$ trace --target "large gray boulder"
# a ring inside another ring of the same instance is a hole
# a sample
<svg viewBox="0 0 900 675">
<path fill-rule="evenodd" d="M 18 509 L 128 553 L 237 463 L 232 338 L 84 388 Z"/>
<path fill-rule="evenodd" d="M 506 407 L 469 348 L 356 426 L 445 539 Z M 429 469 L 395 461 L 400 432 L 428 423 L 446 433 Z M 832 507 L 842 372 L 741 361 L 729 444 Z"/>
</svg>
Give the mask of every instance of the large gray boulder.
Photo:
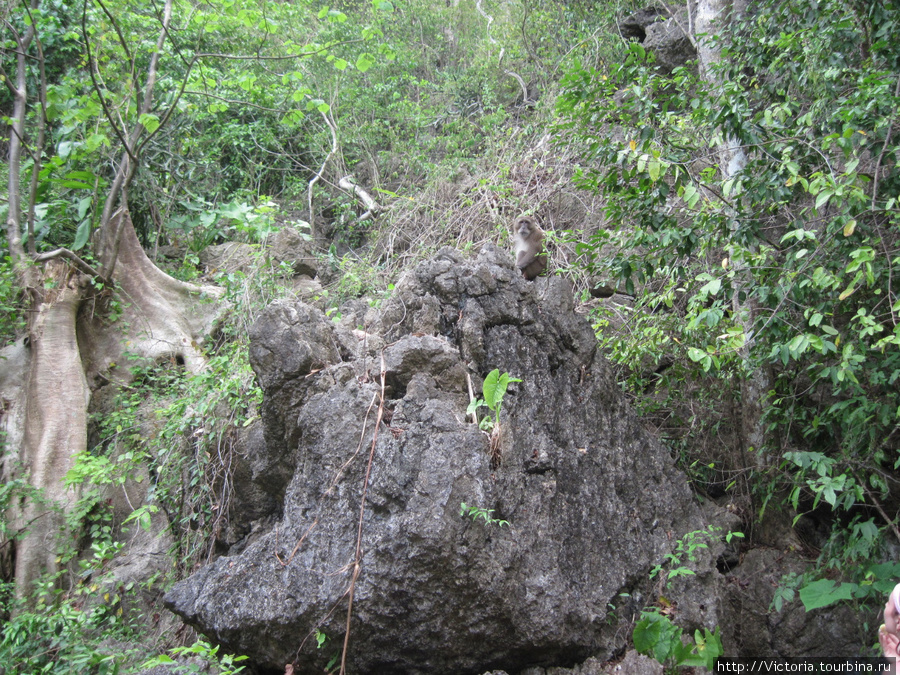
<svg viewBox="0 0 900 675">
<path fill-rule="evenodd" d="M 569 667 L 591 656 L 605 661 L 622 648 L 630 633 L 619 621 L 631 619 L 652 596 L 648 574 L 684 533 L 705 527 L 705 521 L 668 453 L 641 425 L 619 391 L 586 320 L 574 313 L 571 287 L 555 276 L 528 283 L 517 273 L 509 254 L 489 245 L 473 262 L 446 248 L 401 279 L 368 335 L 334 324 L 302 302 L 270 306 L 253 329 L 250 358 L 264 391 L 263 419 L 266 457 L 256 457 L 256 467 L 271 467 L 270 500 L 283 506 L 275 525 L 236 555 L 222 557 L 175 586 L 166 597 L 167 606 L 232 652 L 247 654 L 262 668 L 283 672 L 289 662 L 297 673 L 318 673 L 341 650 L 352 593 L 347 673 L 483 673 L 494 668 L 516 673 L 527 667 Z M 492 452 L 489 438 L 466 416 L 470 379 L 478 392 L 483 378 L 493 367 L 519 378 L 503 401 L 499 447 Z M 508 526 L 460 516 L 461 503 L 484 509 Z M 714 601 L 705 622 L 716 624 Z"/>
</svg>

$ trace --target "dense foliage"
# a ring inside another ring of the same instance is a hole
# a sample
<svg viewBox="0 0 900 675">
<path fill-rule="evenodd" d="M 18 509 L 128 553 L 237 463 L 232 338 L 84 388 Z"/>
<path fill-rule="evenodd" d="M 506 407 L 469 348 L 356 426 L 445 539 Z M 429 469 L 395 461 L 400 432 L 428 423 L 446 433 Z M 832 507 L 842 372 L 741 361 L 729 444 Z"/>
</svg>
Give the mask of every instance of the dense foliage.
<svg viewBox="0 0 900 675">
<path fill-rule="evenodd" d="M 822 566 L 851 571 L 843 584 L 795 579 L 776 596 L 776 608 L 798 587 L 807 607 L 879 593 L 897 568 L 876 564 L 887 536 L 898 538 L 900 300 L 892 264 L 900 259 L 897 110 L 900 106 L 900 10 L 893 1 L 763 0 L 714 39 L 715 63 L 661 72 L 640 43 L 623 44 L 614 21 L 635 7 L 557 0 L 538 4 L 374 0 L 333 6 L 310 2 L 172 1 L 172 27 L 159 45 L 162 4 L 116 0 L 75 5 L 47 0 L 4 7 L 2 78 L 10 84 L 19 38 L 34 27 L 26 68 L 28 94 L 26 146 L 19 173 L 27 207 L 23 221 L 39 252 L 66 246 L 91 262 L 93 239 L 126 134 L 138 124 L 143 130 L 128 201 L 139 236 L 149 249 L 171 243 L 184 253 L 175 275 L 191 280 L 203 273 L 196 254 L 210 244 L 236 240 L 258 245 L 285 223 L 314 233 L 335 284 L 319 298 L 325 306 L 384 287 L 376 275 L 397 248 L 368 244 L 400 240 L 415 258 L 445 243 L 465 247 L 486 238 L 501 242 L 507 233 L 491 228 L 518 212 L 555 208 L 571 157 L 578 157 L 577 183 L 605 203 L 606 227 L 568 233 L 577 249 L 571 256 L 562 232 L 547 231 L 557 266 L 576 276 L 588 273 L 634 297 L 634 306 L 605 304 L 594 310 L 598 335 L 631 396 L 670 444 L 699 488 L 714 497 L 729 496 L 748 524 L 781 509 L 831 525 L 831 535 L 819 541 Z M 4 585 L 4 611 L 20 610 L 4 627 L 0 663 L 31 672 L 109 672 L 143 661 L 147 649 L 126 601 L 140 591 L 152 595 L 171 579 L 155 580 L 144 589 L 114 587 L 107 572 L 122 543 L 107 491 L 137 477 L 152 482 L 149 503 L 135 510 L 125 527 L 145 527 L 161 511 L 171 523 L 173 574 L 185 574 L 212 554 L 228 505 L 228 472 L 234 437 L 254 416 L 260 398 L 246 360 L 246 328 L 259 308 L 283 291 L 271 272 L 218 275 L 233 308 L 208 356 L 208 369 L 192 376 L 168 363 L 140 365 L 91 424 L 92 443 L 68 479 L 82 491 L 63 556 L 68 571 L 38 587 L 26 612 Z M 8 259 L 0 263 L 0 345 L 23 335 L 28 297 Z M 664 660 L 688 662 L 700 653 L 682 645 L 680 628 L 650 613 L 641 629 Z M 374 192 L 387 209 L 377 222 L 361 220 L 358 200 L 336 185 L 347 174 Z M 153 106 L 141 115 L 140 94 L 152 55 L 160 51 Z M 8 505 L 30 489 L 23 481 L 7 481 L 0 492 L 0 505 Z M 531 154 L 552 134 L 557 142 L 557 165 Z M 13 116 L 12 89 L 2 88 L 0 113 Z M 191 652 L 216 662 L 214 649 L 196 642 Z M 128 647 L 118 651 L 95 648 L 106 638 Z M 547 119 L 558 88 L 555 128 Z"/>
<path fill-rule="evenodd" d="M 900 51 L 893 36 L 900 25 L 900 9 L 895 4 L 793 0 L 754 3 L 714 45 L 721 57 L 705 74 L 690 66 L 661 74 L 639 44 L 633 44 L 626 62 L 608 72 L 580 66 L 567 73 L 558 106 L 566 138 L 582 143 L 585 153 L 580 183 L 606 196 L 608 222 L 626 225 L 597 233 L 585 250 L 593 270 L 638 296 L 639 304 L 654 311 L 637 313 L 629 329 L 608 342 L 614 356 L 634 369 L 630 386 L 640 394 L 652 385 L 641 368 L 643 359 L 673 358 L 675 364 L 661 375 L 670 399 L 652 398 L 649 409 L 685 415 L 684 396 L 701 395 L 705 404 L 692 423 L 710 430 L 730 424 L 732 444 L 711 454 L 719 467 L 701 465 L 714 491 L 744 485 L 754 492 L 753 512 L 784 499 L 798 514 L 834 509 L 833 530 L 823 549 L 821 563 L 832 566 L 875 559 L 885 536 L 900 538 L 897 526 L 900 397 L 896 383 L 900 374 L 900 300 L 894 264 L 900 262 L 897 110 L 900 105 Z M 750 448 L 733 420 L 733 408 L 752 403 L 740 397 L 753 378 L 762 382 L 764 444 Z M 684 418 L 667 423 L 688 447 L 694 439 Z M 744 162 L 728 171 L 728 162 L 741 155 Z"/>
<path fill-rule="evenodd" d="M 32 593 L 16 599 L 6 557 L 2 557 L 0 667 L 23 672 L 119 672 L 138 668 L 151 654 L 194 639 L 190 633 L 167 635 L 158 605 L 161 590 L 211 557 L 227 522 L 235 438 L 255 418 L 260 397 L 245 356 L 247 328 L 260 308 L 285 291 L 279 273 L 257 260 L 253 273 L 214 274 L 199 265 L 198 253 L 210 244 L 239 240 L 257 247 L 278 228 L 289 224 L 316 236 L 323 249 L 321 267 L 334 281 L 319 300 L 332 312 L 344 297 L 360 295 L 376 287 L 376 256 L 361 247 L 411 214 L 424 214 L 433 244 L 470 242 L 481 237 L 444 221 L 444 214 L 461 210 L 458 202 L 441 197 L 442 183 L 459 173 L 471 172 L 477 187 L 464 205 L 472 219 L 502 221 L 508 208 L 526 209 L 526 190 L 513 187 L 510 164 L 545 131 L 541 116 L 560 72 L 575 57 L 598 64 L 622 46 L 596 37 L 613 33 L 612 14 L 578 2 L 484 4 L 376 1 L 339 4 L 218 0 L 203 3 L 106 0 L 73 5 L 56 0 L 42 0 L 3 7 L 0 111 L 11 124 L 21 123 L 22 154 L 6 166 L 22 206 L 3 201 L 0 215 L 20 226 L 29 258 L 66 246 L 88 265 L 96 264 L 98 231 L 106 225 L 103 217 L 127 139 L 135 172 L 126 197 L 138 236 L 151 253 L 168 244 L 184 256 L 168 272 L 187 281 L 199 278 L 224 288 L 231 309 L 205 350 L 206 368 L 190 374 L 175 360 L 110 363 L 116 384 L 94 393 L 87 451 L 80 453 L 65 480 L 80 496 L 60 535 L 59 573 L 42 577 Z M 172 569 L 139 585 L 117 583 L 113 570 L 126 538 L 154 527 L 166 515 Z M 21 259 L 0 263 L 0 347 L 24 336 L 37 292 L 22 280 Z M 390 210 L 377 224 L 359 219 L 359 203 L 336 184 L 350 173 Z M 115 328 L 128 298 L 95 274 L 91 286 L 107 324 Z M 229 673 L 237 661 L 200 641 L 169 651 L 174 657 L 198 657 Z M 2 506 L 40 497 L 24 479 L 9 479 L 0 490 Z M 147 500 L 125 516 L 115 503 L 128 486 L 145 485 Z M 0 517 L 6 556 L 23 531 Z M 0 234 L 0 250 L 11 249 L 11 228 Z M 16 92 L 20 69 L 26 86 Z M 149 665 L 170 663 L 164 654 Z"/>
</svg>

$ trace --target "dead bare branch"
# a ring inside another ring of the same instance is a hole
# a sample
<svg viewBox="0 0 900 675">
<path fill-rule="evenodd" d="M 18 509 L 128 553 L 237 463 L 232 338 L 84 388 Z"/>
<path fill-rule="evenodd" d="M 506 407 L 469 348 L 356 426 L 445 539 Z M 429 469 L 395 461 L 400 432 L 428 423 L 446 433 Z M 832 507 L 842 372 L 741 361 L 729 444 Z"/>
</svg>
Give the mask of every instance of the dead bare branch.
<svg viewBox="0 0 900 675">
<path fill-rule="evenodd" d="M 65 248 L 60 248 L 53 251 L 43 253 L 34 257 L 34 262 L 38 263 L 43 262 L 60 257 L 70 260 L 82 272 L 96 278 L 100 278 L 100 273 L 88 264 L 76 254 L 70 250 Z"/>
<path fill-rule="evenodd" d="M 313 239 L 316 237 L 316 228 L 313 207 L 313 189 L 315 185 L 322 177 L 329 161 L 338 152 L 338 138 L 336 125 L 330 117 L 329 113 L 320 112 L 331 133 L 332 139 L 332 146 L 330 150 L 317 173 L 309 183 L 308 190 L 308 218 Z"/>
<path fill-rule="evenodd" d="M 364 189 L 356 184 L 353 176 L 346 176 L 339 180 L 338 187 L 346 191 L 350 192 L 361 201 L 367 210 L 363 214 L 359 216 L 358 220 L 363 221 L 376 216 L 383 209 L 376 200 Z"/>
</svg>

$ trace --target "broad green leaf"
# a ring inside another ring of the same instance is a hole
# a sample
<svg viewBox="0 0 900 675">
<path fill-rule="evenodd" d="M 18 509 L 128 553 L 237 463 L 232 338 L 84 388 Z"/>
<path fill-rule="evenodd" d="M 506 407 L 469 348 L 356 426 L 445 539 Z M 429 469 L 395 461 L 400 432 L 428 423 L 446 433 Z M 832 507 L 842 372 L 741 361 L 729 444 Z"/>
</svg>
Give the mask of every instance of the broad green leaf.
<svg viewBox="0 0 900 675">
<path fill-rule="evenodd" d="M 87 151 L 92 152 L 98 149 L 102 145 L 109 147 L 109 141 L 106 135 L 99 133 L 94 133 L 89 136 L 85 142 L 85 147 Z"/>
<path fill-rule="evenodd" d="M 160 126 L 160 122 L 157 115 L 150 113 L 144 113 L 139 118 L 139 123 L 151 134 L 155 132 Z"/>
<path fill-rule="evenodd" d="M 500 373 L 498 369 L 493 369 L 485 379 L 483 386 L 484 403 L 493 411 L 498 412 L 510 382 L 521 382 L 521 379 L 510 377 L 508 373 Z"/>
<path fill-rule="evenodd" d="M 695 347 L 690 347 L 688 350 L 688 356 L 691 360 L 695 362 L 699 362 L 707 358 L 708 354 L 704 351 Z"/>
<path fill-rule="evenodd" d="M 83 219 L 88 210 L 91 206 L 93 200 L 92 197 L 86 197 L 79 200 L 78 205 L 78 218 Z"/>
<path fill-rule="evenodd" d="M 702 287 L 699 292 L 702 294 L 706 293 L 710 295 L 716 295 L 721 289 L 722 284 L 721 279 L 714 278 Z"/>
<path fill-rule="evenodd" d="M 356 67 L 360 72 L 364 73 L 370 69 L 375 63 L 375 59 L 373 55 L 363 52 L 365 53 L 360 54 L 356 61 Z"/>
<path fill-rule="evenodd" d="M 91 185 L 79 180 L 66 178 L 52 181 L 54 183 L 66 188 L 73 189 L 92 189 Z"/>
<path fill-rule="evenodd" d="M 85 218 L 80 222 L 76 232 L 75 239 L 72 245 L 72 250 L 77 251 L 81 249 L 87 242 L 90 236 L 91 230 L 91 218 Z"/>
<path fill-rule="evenodd" d="M 833 195 L 834 194 L 833 190 L 829 189 L 825 189 L 818 194 L 815 205 L 816 209 L 819 209 L 825 206 Z"/>
<path fill-rule="evenodd" d="M 500 375 L 499 369 L 493 369 L 486 377 L 483 384 L 483 393 L 485 404 L 493 410 L 495 409 L 496 393 L 499 385 Z"/>
<path fill-rule="evenodd" d="M 838 584 L 832 580 L 822 579 L 811 583 L 800 589 L 799 596 L 807 612 L 833 604 L 841 600 L 848 600 L 852 599 L 854 591 L 858 588 L 857 584 L 844 583 Z"/>
</svg>

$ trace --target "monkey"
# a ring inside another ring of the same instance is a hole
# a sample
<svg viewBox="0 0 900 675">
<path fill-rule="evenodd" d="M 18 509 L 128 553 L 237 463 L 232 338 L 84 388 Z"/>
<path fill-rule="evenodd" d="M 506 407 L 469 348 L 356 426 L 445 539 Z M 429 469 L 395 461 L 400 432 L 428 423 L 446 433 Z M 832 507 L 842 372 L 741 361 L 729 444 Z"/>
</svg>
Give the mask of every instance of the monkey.
<svg viewBox="0 0 900 675">
<path fill-rule="evenodd" d="M 516 265 L 527 280 L 533 280 L 547 268 L 547 256 L 542 254 L 543 250 L 543 232 L 533 217 L 524 215 L 518 217 L 514 222 L 514 234 L 512 240 L 514 253 L 516 257 Z"/>
</svg>

